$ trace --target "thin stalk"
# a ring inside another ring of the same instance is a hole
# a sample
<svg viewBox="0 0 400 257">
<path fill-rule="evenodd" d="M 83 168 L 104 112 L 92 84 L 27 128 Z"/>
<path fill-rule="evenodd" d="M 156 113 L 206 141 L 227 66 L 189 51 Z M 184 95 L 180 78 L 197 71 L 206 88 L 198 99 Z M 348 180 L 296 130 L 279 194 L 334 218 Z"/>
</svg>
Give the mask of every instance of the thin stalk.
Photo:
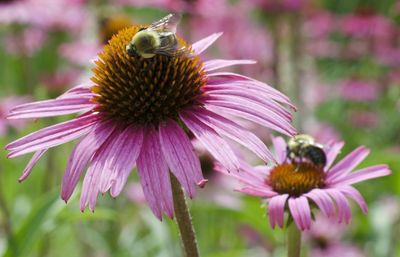
<svg viewBox="0 0 400 257">
<path fill-rule="evenodd" d="M 199 257 L 199 253 L 195 234 L 190 213 L 188 208 L 183 189 L 175 176 L 171 172 L 170 174 L 173 197 L 175 217 L 179 228 L 181 240 L 185 253 L 185 257 Z"/>
<path fill-rule="evenodd" d="M 6 235 L 9 246 L 11 250 L 12 256 L 17 256 L 18 250 L 14 237 L 13 232 L 11 221 L 11 215 L 8 209 L 3 190 L 4 186 L 0 186 L 0 212 L 2 213 L 3 217 L 3 223 L 4 231 Z"/>
<path fill-rule="evenodd" d="M 301 231 L 299 230 L 294 222 L 291 222 L 287 229 L 287 239 L 288 257 L 300 257 L 301 247 Z"/>
</svg>

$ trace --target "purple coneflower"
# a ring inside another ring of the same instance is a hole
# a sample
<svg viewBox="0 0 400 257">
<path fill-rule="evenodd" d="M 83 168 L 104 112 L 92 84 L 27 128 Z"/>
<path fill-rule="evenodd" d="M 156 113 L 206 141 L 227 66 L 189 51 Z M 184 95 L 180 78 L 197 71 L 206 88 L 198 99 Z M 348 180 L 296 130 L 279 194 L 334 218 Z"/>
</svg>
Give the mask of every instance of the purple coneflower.
<svg viewBox="0 0 400 257">
<path fill-rule="evenodd" d="M 274 157 L 258 137 L 228 118 L 232 115 L 249 120 L 287 135 L 292 135 L 296 132 L 290 124 L 291 114 L 282 104 L 292 106 L 288 98 L 283 94 L 261 82 L 238 74 L 226 72 L 214 72 L 214 70 L 233 65 L 255 63 L 249 60 L 217 60 L 203 61 L 197 56 L 213 43 L 221 34 L 214 34 L 197 42 L 190 46 L 179 38 L 180 43 L 193 50 L 194 56 L 181 55 L 174 57 L 160 55 L 147 59 L 131 57 L 127 54 L 125 48 L 140 27 L 136 26 L 121 31 L 109 41 L 96 60 L 91 83 L 75 87 L 56 99 L 36 102 L 19 106 L 11 111 L 9 119 L 50 117 L 75 113 L 83 113 L 74 119 L 39 130 L 9 144 L 6 149 L 10 150 L 9 158 L 35 152 L 20 180 L 26 179 L 34 165 L 49 148 L 83 137 L 75 147 L 69 159 L 62 184 L 61 196 L 64 201 L 69 199 L 87 165 L 88 169 L 84 178 L 80 202 L 82 212 L 87 206 L 93 211 L 99 193 L 104 193 L 109 190 L 113 197 L 117 196 L 123 188 L 132 169 L 136 166 L 146 199 L 155 215 L 160 219 L 164 211 L 169 217 L 173 217 L 173 203 L 169 170 L 173 173 L 190 197 L 194 196 L 196 185 L 202 186 L 205 182 L 201 170 L 199 161 L 188 135 L 193 134 L 220 163 L 228 170 L 236 172 L 240 167 L 238 159 L 222 136 L 229 138 L 245 146 L 266 162 Z"/>
<path fill-rule="evenodd" d="M 362 181 L 378 177 L 389 175 L 390 171 L 387 165 L 378 165 L 365 168 L 352 172 L 354 168 L 366 158 L 369 153 L 368 149 L 362 146 L 353 151 L 333 166 L 332 164 L 343 146 L 343 142 L 332 143 L 326 146 L 327 164 L 322 168 L 307 161 L 296 163 L 290 162 L 286 155 L 286 144 L 281 136 L 273 139 L 278 164 L 272 167 L 260 166 L 255 168 L 242 164 L 243 171 L 239 173 L 228 173 L 227 170 L 217 165 L 216 169 L 231 176 L 235 177 L 246 184 L 246 187 L 236 190 L 243 193 L 268 199 L 268 214 L 270 224 L 273 228 L 277 225 L 283 228 L 285 209 L 289 212 L 295 223 L 300 230 L 310 229 L 312 219 L 310 201 L 317 206 L 326 217 L 335 217 L 339 223 L 344 222 L 349 224 L 351 217 L 351 211 L 347 198 L 353 199 L 361 208 L 363 212 L 367 213 L 367 206 L 361 194 L 352 185 Z"/>
</svg>

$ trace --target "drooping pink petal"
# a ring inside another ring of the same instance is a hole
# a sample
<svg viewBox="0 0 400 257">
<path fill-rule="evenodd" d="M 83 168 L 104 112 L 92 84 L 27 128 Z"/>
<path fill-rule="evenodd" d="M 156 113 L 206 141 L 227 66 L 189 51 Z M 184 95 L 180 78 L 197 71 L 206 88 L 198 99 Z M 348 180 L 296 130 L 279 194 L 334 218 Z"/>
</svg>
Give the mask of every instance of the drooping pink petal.
<svg viewBox="0 0 400 257">
<path fill-rule="evenodd" d="M 374 166 L 368 167 L 354 172 L 344 177 L 341 177 L 337 179 L 328 180 L 327 182 L 328 182 L 330 186 L 337 185 L 349 185 L 357 183 L 362 181 L 367 180 L 374 178 L 390 175 L 392 173 L 387 165 L 376 165 Z"/>
<path fill-rule="evenodd" d="M 198 109 L 192 112 L 192 116 L 193 115 L 205 124 L 214 129 L 218 133 L 222 135 L 226 136 L 244 146 L 254 153 L 267 163 L 271 160 L 276 162 L 274 159 L 274 157 L 262 141 L 255 135 L 249 131 L 245 129 L 236 123 L 221 116 L 215 113 L 205 109 Z"/>
<path fill-rule="evenodd" d="M 287 153 L 287 149 L 285 140 L 281 137 L 272 137 L 272 141 L 275 152 L 275 155 L 278 163 L 284 163 L 286 159 Z"/>
<path fill-rule="evenodd" d="M 109 137 L 104 142 L 97 150 L 94 154 L 84 178 L 80 200 L 80 208 L 83 212 L 89 204 L 89 210 L 94 211 L 95 208 L 100 187 L 100 182 L 103 172 L 105 172 L 104 167 L 105 163 L 112 153 L 110 153 L 110 145 L 113 140 L 118 133 L 114 133 L 118 131 L 115 131 L 109 135 Z"/>
<path fill-rule="evenodd" d="M 160 124 L 159 129 L 159 134 L 162 150 L 165 158 L 172 172 L 177 178 L 180 183 L 184 188 L 191 198 L 195 195 L 195 185 L 204 180 L 201 169 L 200 162 L 193 148 L 192 144 L 183 129 L 173 120 L 168 120 L 164 123 Z"/>
<path fill-rule="evenodd" d="M 216 159 L 226 168 L 230 171 L 238 171 L 240 167 L 239 162 L 236 156 L 226 141 L 221 138 L 219 134 L 213 129 L 205 124 L 189 113 L 183 112 L 179 115 L 185 124 L 196 137 L 212 155 Z"/>
<path fill-rule="evenodd" d="M 71 98 L 64 98 L 49 100 L 42 101 L 21 105 L 11 110 L 7 117 L 9 119 L 35 118 L 58 116 L 79 112 L 83 112 L 91 109 L 97 105 L 90 102 L 89 98 L 75 97 L 76 98 L 69 97 Z"/>
<path fill-rule="evenodd" d="M 44 150 L 37 151 L 33 156 L 25 168 L 20 178 L 18 179 L 19 181 L 20 182 L 24 181 L 30 174 L 34 166 L 37 162 L 44 154 L 49 149 L 42 149 Z"/>
<path fill-rule="evenodd" d="M 259 124 L 263 126 L 268 127 L 288 136 L 293 136 L 296 132 L 290 123 L 284 120 L 276 115 L 270 114 L 272 113 L 265 108 L 253 103 L 246 101 L 242 101 L 238 99 L 224 100 L 212 100 L 208 99 L 204 102 L 206 108 L 212 111 L 216 112 L 220 112 L 222 110 L 227 113 L 240 117 Z"/>
<path fill-rule="evenodd" d="M 162 152 L 158 134 L 154 129 L 148 127 L 148 131 L 143 141 L 142 149 L 137 160 L 137 164 L 138 172 L 142 187 L 147 201 L 155 216 L 162 220 L 162 212 L 165 211 L 168 216 L 172 218 L 173 216 L 173 204 L 171 187 L 168 166 Z"/>
<path fill-rule="evenodd" d="M 272 228 L 274 228 L 276 224 L 280 227 L 282 228 L 284 224 L 284 210 L 286 202 L 286 201 L 289 196 L 288 194 L 284 194 L 282 195 L 278 195 L 271 198 L 268 203 L 269 217 L 269 221 Z"/>
<path fill-rule="evenodd" d="M 235 65 L 250 64 L 254 64 L 257 62 L 253 60 L 230 60 L 218 59 L 214 59 L 212 60 L 206 61 L 203 63 L 203 67 L 205 70 L 206 71 L 212 71 L 218 69 Z"/>
<path fill-rule="evenodd" d="M 139 127 L 127 127 L 124 131 L 120 142 L 116 151 L 115 157 L 109 163 L 106 163 L 110 165 L 105 167 L 106 170 L 111 170 L 109 177 L 104 179 L 104 184 L 101 185 L 101 192 L 105 192 L 111 187 L 110 193 L 113 198 L 120 194 L 131 172 L 135 165 L 137 159 L 141 150 L 143 142 L 143 129 Z"/>
<path fill-rule="evenodd" d="M 94 93 L 89 89 L 94 85 L 90 84 L 92 85 L 86 84 L 82 84 L 84 85 L 79 85 L 74 87 L 70 89 L 60 96 L 57 98 L 71 97 L 75 97 L 81 95 L 87 95 L 89 94 L 94 95 Z"/>
<path fill-rule="evenodd" d="M 315 202 L 316 204 L 321 210 L 324 215 L 328 217 L 332 217 L 335 213 L 335 207 L 333 202 L 328 193 L 321 189 L 316 188 L 305 194 L 305 196 L 309 198 Z"/>
<path fill-rule="evenodd" d="M 230 176 L 235 178 L 239 181 L 251 186 L 255 186 L 268 188 L 272 190 L 269 186 L 265 184 L 265 178 L 264 174 L 261 173 L 261 175 L 257 174 L 256 170 L 252 168 L 251 167 L 248 171 L 241 162 L 241 171 L 238 173 L 230 173 L 230 171 L 226 169 L 226 167 L 221 164 L 217 163 L 214 166 L 214 170 Z"/>
<path fill-rule="evenodd" d="M 289 209 L 295 223 L 300 230 L 304 230 L 309 229 L 310 225 L 309 226 L 309 221 L 311 224 L 311 215 L 307 199 L 303 196 L 296 198 L 289 197 L 288 203 Z M 308 209 L 307 211 L 307 207 L 308 205 Z M 305 207 L 302 206 L 307 206 Z"/>
<path fill-rule="evenodd" d="M 219 86 L 204 86 L 202 89 L 206 94 L 212 98 L 219 99 L 223 99 L 227 96 L 233 96 L 241 98 L 244 100 L 246 100 L 258 103 L 277 115 L 290 122 L 292 119 L 292 115 L 284 106 L 279 104 L 269 97 L 264 96 L 258 92 L 253 92 L 249 90 L 245 90 L 237 88 L 231 89 L 233 88 L 226 89 Z"/>
<path fill-rule="evenodd" d="M 356 189 L 354 187 L 348 186 L 344 186 L 338 189 L 347 196 L 353 199 L 359 206 L 365 215 L 366 214 L 368 213 L 368 207 L 364 199 L 357 189 L 356 191 Z"/>
<path fill-rule="evenodd" d="M 243 193 L 250 195 L 265 198 L 269 198 L 278 195 L 278 193 L 274 192 L 274 191 L 259 187 L 252 186 L 250 187 L 246 187 L 238 189 L 235 189 L 235 191 Z"/>
<path fill-rule="evenodd" d="M 345 196 L 341 192 L 336 189 L 326 189 L 327 193 L 333 198 L 336 203 L 338 214 L 338 222 L 340 223 L 344 220 L 347 225 L 350 222 L 351 218 L 351 210 L 348 202 Z"/>
<path fill-rule="evenodd" d="M 64 201 L 68 201 L 72 194 L 79 180 L 79 179 L 87 164 L 94 154 L 99 148 L 107 139 L 115 128 L 109 123 L 101 122 L 86 135 L 75 147 L 70 156 L 68 161 L 66 170 L 63 178 L 61 192 L 61 197 Z"/>
<path fill-rule="evenodd" d="M 288 97 L 279 91 L 270 86 L 266 84 L 249 77 L 242 75 L 234 73 L 228 72 L 218 72 L 216 73 L 212 73 L 208 74 L 209 79 L 208 84 L 224 84 L 241 87 L 245 89 L 246 88 L 252 88 L 270 95 L 270 97 L 279 102 L 284 103 L 296 110 L 295 106 L 293 105 Z M 222 79 L 222 81 L 218 81 L 218 79 Z"/>
<path fill-rule="evenodd" d="M 200 54 L 216 41 L 223 33 L 221 32 L 219 33 L 215 33 L 192 44 L 192 49 L 196 54 Z"/>
<path fill-rule="evenodd" d="M 367 157 L 370 151 L 365 147 L 364 146 L 360 146 L 345 157 L 339 162 L 330 169 L 327 176 L 327 180 L 330 181 L 335 179 L 338 178 L 346 176 L 349 173 L 360 163 Z"/>
<path fill-rule="evenodd" d="M 92 128 L 97 121 L 99 117 L 95 114 L 91 114 L 76 118 L 72 120 L 57 124 L 40 130 L 32 133 L 13 142 L 6 146 L 6 149 L 11 151 L 7 157 L 14 157 L 28 153 L 52 147 L 68 142 L 88 133 Z"/>
<path fill-rule="evenodd" d="M 329 170 L 330 168 L 337 156 L 340 152 L 344 144 L 344 142 L 335 142 L 327 149 L 326 150 L 326 157 L 327 161 L 325 166 L 324 168 L 325 170 Z"/>
</svg>

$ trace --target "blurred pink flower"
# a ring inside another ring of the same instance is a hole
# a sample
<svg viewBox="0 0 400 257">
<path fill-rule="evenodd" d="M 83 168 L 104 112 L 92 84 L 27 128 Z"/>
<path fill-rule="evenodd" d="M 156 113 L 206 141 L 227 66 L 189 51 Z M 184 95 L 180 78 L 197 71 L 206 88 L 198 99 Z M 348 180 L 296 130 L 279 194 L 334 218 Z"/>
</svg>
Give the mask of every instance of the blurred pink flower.
<svg viewBox="0 0 400 257">
<path fill-rule="evenodd" d="M 8 34 L 5 40 L 5 46 L 7 51 L 14 54 L 19 55 L 32 56 L 37 50 L 41 49 L 46 39 L 47 35 L 43 30 L 33 27 L 28 27 L 21 32 L 21 34 Z"/>
<path fill-rule="evenodd" d="M 184 0 L 115 0 L 115 4 L 128 6 L 139 7 L 152 7 L 169 10 L 172 11 L 181 12 L 188 9 L 188 7 L 189 3 Z"/>
<path fill-rule="evenodd" d="M 51 74 L 42 74 L 41 77 L 41 81 L 44 85 L 50 92 L 57 93 L 62 92 L 71 87 L 78 79 L 82 73 L 82 71 L 77 69 L 70 69 L 66 70 L 60 70 L 55 73 Z"/>
<path fill-rule="evenodd" d="M 26 122 L 22 120 L 7 120 L 6 118 L 10 110 L 14 107 L 18 105 L 20 105 L 27 102 L 32 100 L 29 97 L 13 96 L 11 97 L 4 98 L 0 100 L 0 136 L 4 136 L 7 132 L 7 127 L 9 126 L 14 128 L 18 130 L 22 129 L 25 126 Z"/>
<path fill-rule="evenodd" d="M 340 94 L 343 99 L 350 101 L 360 101 L 358 102 L 370 101 L 377 100 L 375 99 L 379 96 L 380 90 L 379 85 L 372 81 L 367 81 L 354 79 L 350 79 L 342 82 L 340 86 Z"/>
<path fill-rule="evenodd" d="M 58 51 L 60 55 L 71 63 L 74 64 L 84 67 L 88 65 L 88 60 L 94 60 L 98 54 L 99 53 L 101 52 L 101 44 L 100 44 L 96 42 L 81 42 L 77 41 L 79 42 L 74 42 L 62 44 L 59 48 Z"/>
<path fill-rule="evenodd" d="M 311 122 L 305 124 L 305 131 L 309 134 L 313 135 L 316 140 L 317 141 L 323 144 L 327 144 L 332 141 L 336 141 L 337 142 L 341 140 L 341 136 L 339 132 L 340 131 L 335 130 L 337 129 L 331 125 L 327 123 L 319 122 Z"/>
<path fill-rule="evenodd" d="M 92 82 L 75 87 L 56 99 L 36 102 L 19 106 L 10 111 L 8 118 L 13 119 L 49 117 L 77 113 L 85 113 L 73 119 L 40 130 L 30 134 L 7 145 L 10 158 L 34 152 L 33 158 L 28 164 L 20 180 L 26 179 L 35 164 L 49 148 L 83 137 L 71 154 L 63 180 L 61 194 L 63 200 L 68 201 L 88 164 L 88 168 L 83 183 L 80 208 L 94 210 L 99 193 L 110 192 L 113 197 L 119 195 L 126 183 L 132 169 L 136 166 L 146 199 L 154 214 L 161 220 L 163 213 L 173 217 L 173 205 L 169 169 L 174 174 L 190 197 L 194 197 L 196 185 L 204 186 L 206 182 L 201 172 L 200 163 L 186 132 L 191 132 L 207 149 L 213 157 L 229 170 L 236 172 L 240 166 L 236 155 L 222 135 L 227 137 L 241 144 L 257 155 L 265 162 L 273 158 L 268 149 L 259 138 L 224 115 L 228 114 L 246 119 L 290 136 L 296 132 L 290 123 L 291 115 L 286 106 L 293 106 L 288 98 L 277 90 L 251 78 L 234 73 L 215 71 L 222 68 L 235 65 L 254 63 L 249 60 L 215 60 L 203 61 L 198 58 L 191 58 L 180 56 L 173 59 L 156 56 L 152 60 L 155 67 L 166 69 L 156 73 L 153 69 L 142 69 L 137 67 L 147 67 L 147 62 L 141 58 L 131 57 L 126 52 L 126 46 L 140 27 L 132 27 L 122 31 L 106 45 L 96 61 L 93 70 Z M 195 43 L 191 46 L 195 54 L 199 55 L 221 36 L 221 33 L 216 33 Z M 154 80 L 163 87 L 154 87 Z"/>
<path fill-rule="evenodd" d="M 304 31 L 308 37 L 309 37 L 314 40 L 319 39 L 327 39 L 330 35 L 336 28 L 337 24 L 336 17 L 332 13 L 325 11 L 319 10 L 313 15 L 307 18 L 304 25 Z"/>
<path fill-rule="evenodd" d="M 272 72 L 269 67 L 272 61 L 273 55 L 273 45 L 272 40 L 266 28 L 258 25 L 252 21 L 248 13 L 250 10 L 248 6 L 240 3 L 232 6 L 224 3 L 221 0 L 216 8 L 214 2 L 210 5 L 204 4 L 201 8 L 197 9 L 199 13 L 203 11 L 202 15 L 197 15 L 193 16 L 189 23 L 191 33 L 194 38 L 198 38 L 206 34 L 210 34 L 214 30 L 220 30 L 224 31 L 224 36 L 217 44 L 218 50 L 222 56 L 229 56 L 236 59 L 248 58 L 257 60 L 258 65 L 246 66 L 240 67 L 240 70 L 252 76 L 263 74 L 263 79 L 271 77 Z"/>
<path fill-rule="evenodd" d="M 308 0 L 251 0 L 250 2 L 263 9 L 264 11 L 269 12 L 290 12 L 299 11 L 305 7 L 310 1 Z"/>
<path fill-rule="evenodd" d="M 375 51 L 375 55 L 379 63 L 390 66 L 396 66 L 400 65 L 400 48 L 396 47 L 391 47 L 393 46 L 381 44 L 376 47 Z"/>
<path fill-rule="evenodd" d="M 367 257 L 360 249 L 355 246 L 345 242 L 340 241 L 343 235 L 346 227 L 342 225 L 344 224 L 339 224 L 335 221 L 322 215 L 317 215 L 310 229 L 306 234 L 307 241 L 311 243 L 310 257 L 335 257 L 339 256 L 348 257 Z"/>
<path fill-rule="evenodd" d="M 349 117 L 349 123 L 355 127 L 358 128 L 365 128 L 363 129 L 370 128 L 374 128 L 378 126 L 380 122 L 380 118 L 379 114 L 373 111 L 354 110 L 350 112 Z"/>
<path fill-rule="evenodd" d="M 340 54 L 341 50 L 341 45 L 338 43 L 331 40 L 327 38 L 323 38 L 321 39 L 311 40 L 307 43 L 305 47 L 307 52 L 316 57 L 323 58 L 336 58 L 341 55 Z"/>
<path fill-rule="evenodd" d="M 392 37 L 395 27 L 389 18 L 372 14 L 355 14 L 343 15 L 339 21 L 340 23 L 338 27 L 339 31 L 349 36 L 358 37 L 371 37 L 383 39 L 387 39 Z"/>
<path fill-rule="evenodd" d="M 329 145 L 325 145 L 327 160 L 326 166 L 322 169 L 308 162 L 296 163 L 291 163 L 286 156 L 286 144 L 282 137 L 272 139 L 276 155 L 277 165 L 272 167 L 263 166 L 251 167 L 243 162 L 241 166 L 242 171 L 238 173 L 230 172 L 218 164 L 215 169 L 244 183 L 246 187 L 235 190 L 250 195 L 260 197 L 267 200 L 269 221 L 272 228 L 276 226 L 283 227 L 285 210 L 289 211 L 299 229 L 304 230 L 310 229 L 312 222 L 311 208 L 309 203 L 310 199 L 321 211 L 323 215 L 337 219 L 338 223 L 344 222 L 348 224 L 351 219 L 351 211 L 347 198 L 351 198 L 359 205 L 363 212 L 367 213 L 368 208 L 361 194 L 351 185 L 370 179 L 389 175 L 390 171 L 387 165 L 377 165 L 353 171 L 369 154 L 369 150 L 362 146 L 352 152 L 332 166 L 334 161 L 344 144 L 343 142 L 334 142 Z"/>
<path fill-rule="evenodd" d="M 71 31 L 76 31 L 80 29 L 86 17 L 86 13 L 81 1 L 57 0 L 58 1 L 50 0 L 18 0 L 8 4 L 0 6 L 0 23 L 22 23 L 48 30 L 49 29 L 57 29 Z"/>
</svg>

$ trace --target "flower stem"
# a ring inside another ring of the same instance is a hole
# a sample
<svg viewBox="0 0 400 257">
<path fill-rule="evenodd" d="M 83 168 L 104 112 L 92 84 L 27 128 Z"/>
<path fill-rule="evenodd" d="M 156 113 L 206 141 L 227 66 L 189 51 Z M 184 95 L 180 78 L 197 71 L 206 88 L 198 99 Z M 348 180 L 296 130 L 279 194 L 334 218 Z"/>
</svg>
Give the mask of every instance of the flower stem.
<svg viewBox="0 0 400 257">
<path fill-rule="evenodd" d="M 179 182 L 175 176 L 171 172 L 170 175 L 173 195 L 174 209 L 175 214 L 177 223 L 179 228 L 181 240 L 182 242 L 186 257 L 199 257 L 198 247 L 194 230 L 192 223 L 191 216 L 187 204 L 185 197 L 184 192 Z"/>
<path fill-rule="evenodd" d="M 292 223 L 288 226 L 287 233 L 288 238 L 287 236 L 288 257 L 300 257 L 301 245 L 301 231 L 299 230 L 294 222 L 290 222 Z"/>
</svg>

